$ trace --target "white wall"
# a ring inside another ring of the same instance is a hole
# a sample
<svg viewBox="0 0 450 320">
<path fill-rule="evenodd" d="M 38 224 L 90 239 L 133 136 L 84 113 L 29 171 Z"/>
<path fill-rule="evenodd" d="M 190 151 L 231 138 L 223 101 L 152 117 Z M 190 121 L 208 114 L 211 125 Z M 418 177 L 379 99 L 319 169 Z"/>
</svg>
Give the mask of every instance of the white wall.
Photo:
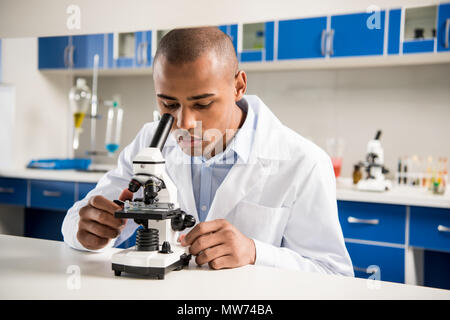
<svg viewBox="0 0 450 320">
<path fill-rule="evenodd" d="M 69 126 L 70 115 L 68 111 L 68 93 L 73 77 L 66 75 L 50 76 L 41 74 L 37 67 L 37 38 L 22 38 L 20 39 L 2 39 L 2 51 L 3 81 L 14 86 L 16 95 L 15 100 L 15 129 L 11 136 L 14 141 L 14 158 L 15 166 L 23 168 L 32 158 L 63 157 L 68 156 Z"/>
</svg>

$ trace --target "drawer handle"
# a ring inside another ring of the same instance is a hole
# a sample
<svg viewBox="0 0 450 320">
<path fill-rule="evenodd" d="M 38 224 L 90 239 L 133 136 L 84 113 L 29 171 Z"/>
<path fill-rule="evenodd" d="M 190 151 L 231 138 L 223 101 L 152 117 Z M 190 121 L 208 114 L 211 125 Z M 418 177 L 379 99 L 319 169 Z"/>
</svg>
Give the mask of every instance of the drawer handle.
<svg viewBox="0 0 450 320">
<path fill-rule="evenodd" d="M 6 193 L 10 194 L 14 193 L 14 188 L 6 188 L 0 187 L 0 193 Z"/>
<path fill-rule="evenodd" d="M 450 228 L 442 225 L 438 225 L 438 226 L 437 228 L 439 232 L 450 232 Z"/>
<path fill-rule="evenodd" d="M 361 219 L 350 216 L 349 215 L 348 220 L 347 218 L 348 223 L 357 224 L 363 224 L 378 225 L 379 223 L 379 219 Z"/>
<path fill-rule="evenodd" d="M 57 191 L 52 191 L 44 190 L 43 193 L 44 196 L 49 197 L 59 197 L 61 196 L 61 192 Z"/>
</svg>

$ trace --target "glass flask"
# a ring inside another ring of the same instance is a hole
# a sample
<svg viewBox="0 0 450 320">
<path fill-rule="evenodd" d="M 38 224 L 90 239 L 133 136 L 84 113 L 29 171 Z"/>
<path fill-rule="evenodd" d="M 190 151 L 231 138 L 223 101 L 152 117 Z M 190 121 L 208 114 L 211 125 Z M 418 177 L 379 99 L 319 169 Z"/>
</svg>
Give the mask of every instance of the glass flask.
<svg viewBox="0 0 450 320">
<path fill-rule="evenodd" d="M 73 149 L 78 149 L 79 145 L 79 137 L 82 131 L 82 124 L 89 106 L 91 98 L 91 93 L 90 88 L 86 85 L 86 80 L 82 78 L 78 78 L 75 86 L 70 89 L 69 94 L 69 100 L 70 106 L 73 116 L 74 124 L 74 128 Z"/>
<path fill-rule="evenodd" d="M 123 110 L 120 104 L 120 97 L 116 96 L 113 99 L 112 104 L 109 106 L 107 114 L 107 122 L 105 142 L 105 147 L 111 157 L 119 148 L 120 144 L 121 132 L 123 116 Z"/>
</svg>

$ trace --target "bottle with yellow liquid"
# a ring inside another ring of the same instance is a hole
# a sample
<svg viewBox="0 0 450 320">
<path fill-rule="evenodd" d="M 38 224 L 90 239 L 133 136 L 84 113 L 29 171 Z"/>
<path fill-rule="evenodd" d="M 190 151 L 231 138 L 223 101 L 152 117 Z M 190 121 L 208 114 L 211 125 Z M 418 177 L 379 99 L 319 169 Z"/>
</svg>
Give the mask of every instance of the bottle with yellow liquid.
<svg viewBox="0 0 450 320">
<path fill-rule="evenodd" d="M 70 90 L 69 95 L 70 107 L 73 114 L 74 122 L 74 130 L 73 149 L 78 149 L 79 145 L 79 137 L 82 131 L 82 124 L 89 106 L 91 98 L 91 92 L 89 88 L 86 83 L 86 80 L 82 78 L 78 78 L 74 87 Z"/>
</svg>

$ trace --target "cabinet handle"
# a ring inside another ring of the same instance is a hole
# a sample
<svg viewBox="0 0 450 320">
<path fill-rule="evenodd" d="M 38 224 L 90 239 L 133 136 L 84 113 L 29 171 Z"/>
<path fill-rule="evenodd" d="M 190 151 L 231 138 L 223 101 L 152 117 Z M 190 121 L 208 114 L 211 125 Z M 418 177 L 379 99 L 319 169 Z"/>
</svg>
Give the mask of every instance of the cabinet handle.
<svg viewBox="0 0 450 320">
<path fill-rule="evenodd" d="M 4 193 L 13 194 L 14 192 L 14 188 L 6 188 L 0 187 L 0 193 Z"/>
<path fill-rule="evenodd" d="M 328 51 L 329 55 L 332 56 L 334 53 L 334 29 L 331 29 L 329 33 L 329 39 L 327 36 L 328 44 L 329 42 Z"/>
<path fill-rule="evenodd" d="M 445 48 L 449 48 L 449 35 L 450 23 L 450 19 L 446 19 L 445 32 Z"/>
<path fill-rule="evenodd" d="M 325 56 L 326 52 L 325 51 L 325 40 L 327 33 L 326 29 L 322 30 L 321 39 L 321 52 L 322 56 Z"/>
<path fill-rule="evenodd" d="M 347 218 L 348 223 L 357 224 L 363 224 L 378 225 L 379 223 L 379 219 L 361 219 L 350 216 L 349 215 L 348 220 Z"/>
<path fill-rule="evenodd" d="M 68 57 L 69 45 L 65 47 L 64 52 L 64 65 L 67 69 L 68 65 Z"/>
<path fill-rule="evenodd" d="M 75 47 L 72 45 L 70 45 L 69 48 L 69 68 L 73 68 L 74 64 L 74 51 Z"/>
<path fill-rule="evenodd" d="M 450 232 L 450 228 L 442 225 L 438 225 L 438 226 L 437 228 L 439 232 Z"/>
<path fill-rule="evenodd" d="M 142 56 L 143 57 L 142 61 L 144 65 L 147 64 L 147 53 L 148 55 L 147 48 L 147 42 L 144 42 L 142 46 L 143 51 Z"/>
<path fill-rule="evenodd" d="M 52 191 L 44 190 L 43 193 L 44 196 L 47 197 L 59 197 L 61 196 L 61 192 L 57 191 Z"/>
</svg>

